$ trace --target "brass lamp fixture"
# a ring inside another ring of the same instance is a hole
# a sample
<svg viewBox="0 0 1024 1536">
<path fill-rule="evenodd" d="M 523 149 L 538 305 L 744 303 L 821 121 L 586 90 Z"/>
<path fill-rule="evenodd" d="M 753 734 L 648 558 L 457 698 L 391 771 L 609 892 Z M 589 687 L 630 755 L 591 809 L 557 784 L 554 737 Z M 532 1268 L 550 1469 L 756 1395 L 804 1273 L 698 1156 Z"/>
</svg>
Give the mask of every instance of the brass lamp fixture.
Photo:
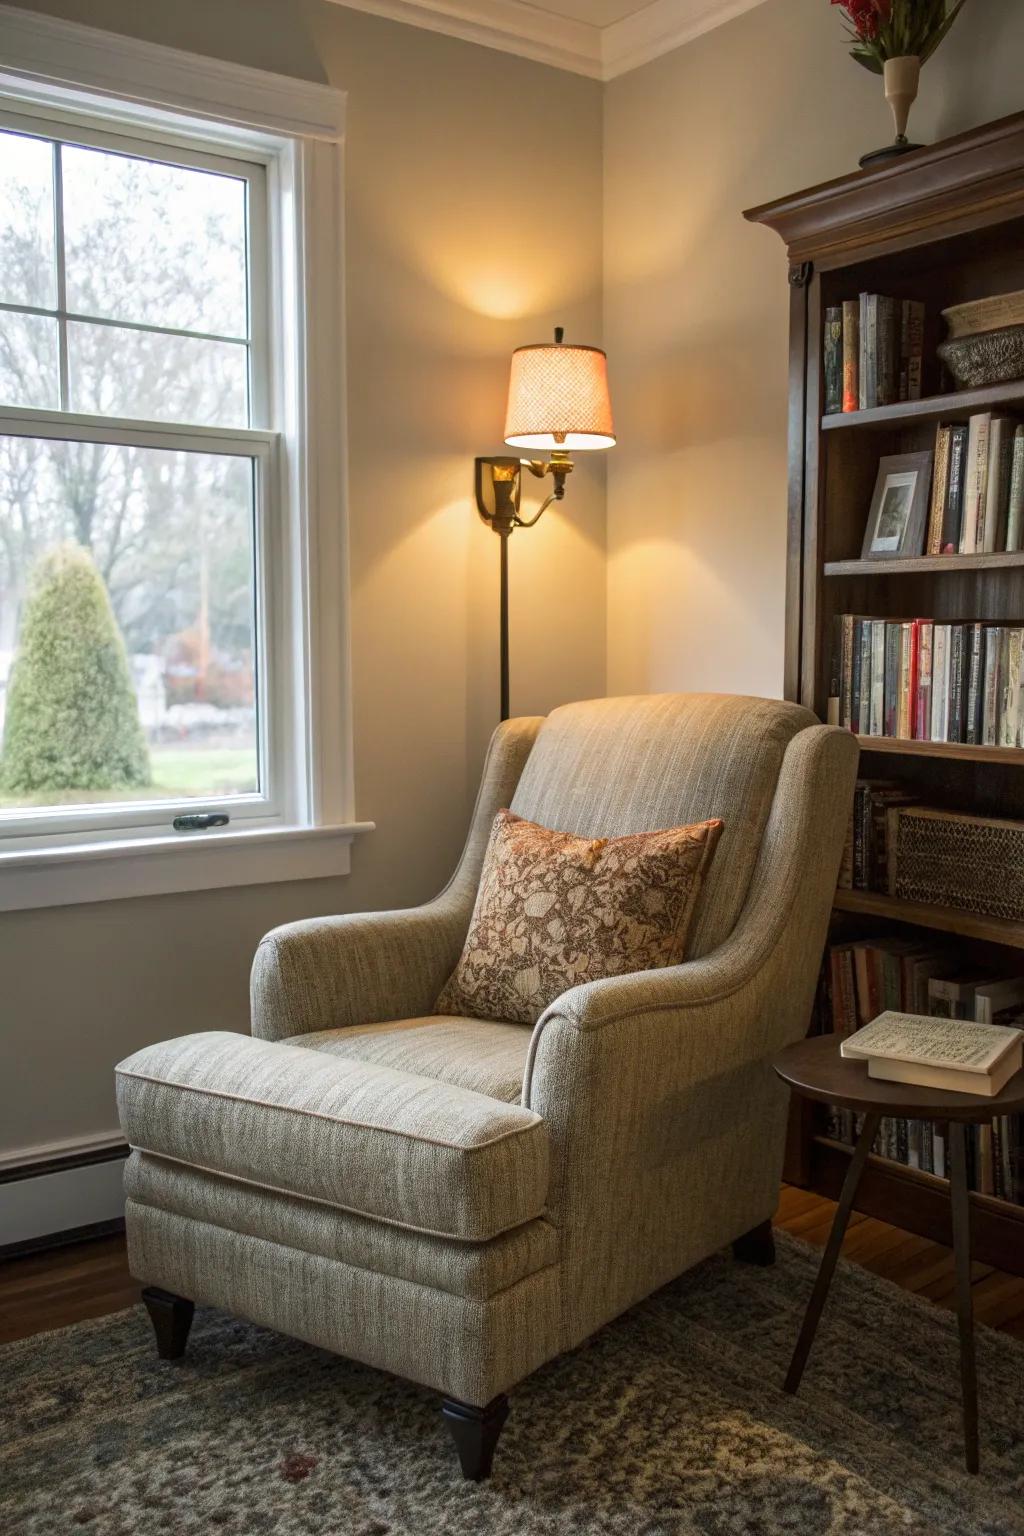
<svg viewBox="0 0 1024 1536">
<path fill-rule="evenodd" d="M 605 449 L 616 444 L 608 386 L 606 353 L 597 347 L 563 343 L 564 328 L 555 327 L 554 342 L 529 345 L 516 349 L 512 356 L 504 441 L 510 447 L 534 451 L 539 457 L 478 457 L 475 462 L 475 495 L 480 515 L 500 537 L 500 666 L 501 720 L 509 719 L 508 539 L 514 529 L 532 527 L 552 503 L 564 499 L 566 478 L 573 470 L 572 452 Z M 553 490 L 529 517 L 520 515 L 523 468 L 538 478 L 553 477 Z"/>
</svg>

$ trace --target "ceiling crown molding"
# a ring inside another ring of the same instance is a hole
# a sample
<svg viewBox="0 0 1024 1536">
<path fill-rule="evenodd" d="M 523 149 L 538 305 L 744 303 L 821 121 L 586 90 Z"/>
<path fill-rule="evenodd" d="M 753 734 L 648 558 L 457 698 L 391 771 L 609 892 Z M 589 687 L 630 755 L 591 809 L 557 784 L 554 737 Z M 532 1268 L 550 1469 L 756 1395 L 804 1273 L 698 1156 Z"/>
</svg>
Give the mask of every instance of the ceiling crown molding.
<svg viewBox="0 0 1024 1536">
<path fill-rule="evenodd" d="M 642 65 L 761 4 L 764 0 L 652 0 L 633 14 L 603 27 L 563 17 L 523 0 L 333 0 L 337 4 L 507 52 L 605 82 Z"/>
<path fill-rule="evenodd" d="M 596 79 L 604 79 L 601 50 L 601 29 L 594 25 L 565 18 L 517 0 L 333 0 L 346 7 L 513 54 Z"/>
<path fill-rule="evenodd" d="M 601 29 L 602 79 L 609 80 L 651 61 L 693 40 L 761 4 L 764 0 L 653 0 L 641 10 Z"/>
</svg>

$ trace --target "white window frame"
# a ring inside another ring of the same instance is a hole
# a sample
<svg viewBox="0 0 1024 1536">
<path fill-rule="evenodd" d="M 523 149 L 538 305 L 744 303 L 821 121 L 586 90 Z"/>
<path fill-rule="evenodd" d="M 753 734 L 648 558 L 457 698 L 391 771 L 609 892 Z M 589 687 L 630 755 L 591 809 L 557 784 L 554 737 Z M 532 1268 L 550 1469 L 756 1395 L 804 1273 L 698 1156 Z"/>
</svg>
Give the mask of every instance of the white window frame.
<svg viewBox="0 0 1024 1536">
<path fill-rule="evenodd" d="M 271 398 L 254 402 L 255 428 L 202 428 L 162 423 L 144 428 L 150 445 L 245 453 L 259 462 L 257 481 L 278 513 L 265 527 L 265 558 L 258 579 L 274 586 L 263 606 L 275 625 L 260 648 L 276 672 L 263 680 L 275 714 L 269 778 L 275 799 L 244 814 L 235 798 L 228 828 L 176 834 L 153 826 L 152 801 L 139 808 L 97 808 L 83 833 L 81 807 L 63 825 L 49 812 L 46 832 L 0 843 L 0 910 L 346 873 L 352 838 L 373 824 L 355 822 L 353 805 L 344 434 L 344 362 L 341 205 L 344 95 L 330 88 L 171 50 L 0 5 L 0 124 L 7 114 L 52 123 L 54 134 L 116 136 L 153 145 L 154 158 L 175 158 L 175 147 L 237 164 L 265 166 L 267 243 L 265 261 L 271 305 L 265 328 Z M 31 423 L 31 435 L 123 442 L 140 424 L 64 412 L 0 410 L 0 432 Z M 198 800 L 175 810 L 216 808 Z M 254 261 L 265 259 L 256 241 Z"/>
</svg>

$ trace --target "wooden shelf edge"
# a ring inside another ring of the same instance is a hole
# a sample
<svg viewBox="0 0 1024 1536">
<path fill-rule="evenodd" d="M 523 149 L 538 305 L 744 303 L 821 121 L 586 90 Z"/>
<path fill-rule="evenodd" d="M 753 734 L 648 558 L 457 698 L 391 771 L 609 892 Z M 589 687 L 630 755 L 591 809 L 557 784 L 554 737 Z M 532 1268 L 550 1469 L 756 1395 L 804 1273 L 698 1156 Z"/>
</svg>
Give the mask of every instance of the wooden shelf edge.
<svg viewBox="0 0 1024 1536">
<path fill-rule="evenodd" d="M 910 925 L 938 930 L 1024 950 L 1024 923 L 964 911 L 954 908 L 904 901 L 880 892 L 838 889 L 833 900 L 834 910 L 886 918 Z"/>
<path fill-rule="evenodd" d="M 945 1180 L 873 1155 L 868 1159 L 858 1192 L 856 1208 L 865 1214 L 951 1247 L 950 1201 Z M 1024 1275 L 1024 1208 L 973 1191 L 970 1196 L 972 1256 L 976 1261 L 1018 1275 Z M 808 1188 L 833 1200 L 838 1198 L 853 1149 L 829 1138 L 814 1136 L 811 1142 Z"/>
<path fill-rule="evenodd" d="M 1024 764 L 1024 748 L 939 742 L 909 739 L 858 735 L 857 739 L 862 751 L 900 755 L 991 763 Z"/>
<path fill-rule="evenodd" d="M 1019 568 L 1024 566 L 1024 551 L 998 551 L 985 554 L 963 555 L 937 555 L 885 560 L 881 559 L 857 559 L 825 562 L 822 567 L 825 577 L 852 577 L 982 571 Z"/>
<path fill-rule="evenodd" d="M 1004 405 L 1024 404 L 1024 379 L 972 389 L 968 389 L 854 412 L 826 414 L 821 418 L 821 429 L 825 432 L 842 429 L 907 425 L 946 418 L 961 418 L 973 413 Z"/>
</svg>

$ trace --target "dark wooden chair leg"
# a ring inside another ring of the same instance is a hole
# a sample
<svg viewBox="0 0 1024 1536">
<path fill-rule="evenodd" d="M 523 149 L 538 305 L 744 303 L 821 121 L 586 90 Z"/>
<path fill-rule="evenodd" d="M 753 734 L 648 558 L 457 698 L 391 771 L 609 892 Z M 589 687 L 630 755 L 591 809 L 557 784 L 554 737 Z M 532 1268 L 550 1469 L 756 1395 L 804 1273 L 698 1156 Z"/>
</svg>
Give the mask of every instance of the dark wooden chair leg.
<svg viewBox="0 0 1024 1536">
<path fill-rule="evenodd" d="M 865 1118 L 862 1131 L 847 1170 L 827 1245 L 822 1259 L 784 1385 L 784 1390 L 790 1393 L 797 1391 L 825 1304 L 862 1173 L 876 1136 L 881 1118 L 880 1113 L 869 1113 Z"/>
<path fill-rule="evenodd" d="M 141 1293 L 154 1329 L 159 1357 L 163 1359 L 177 1359 L 184 1355 L 187 1341 L 194 1314 L 194 1302 L 154 1287 L 145 1287 Z"/>
<path fill-rule="evenodd" d="M 481 1409 L 449 1398 L 442 1400 L 442 1415 L 452 1433 L 465 1479 L 478 1482 L 487 1479 L 490 1475 L 495 1449 L 509 1411 L 508 1398 L 502 1394 Z"/>
<path fill-rule="evenodd" d="M 737 1261 L 764 1267 L 774 1264 L 776 1253 L 771 1219 L 764 1221 L 732 1243 L 733 1256 Z"/>
<path fill-rule="evenodd" d="M 971 1280 L 970 1229 L 970 1210 L 967 1178 L 965 1128 L 961 1122 L 950 1122 L 948 1129 L 951 1168 L 950 1189 L 960 1353 L 963 1420 L 966 1470 L 976 1474 L 979 1469 L 978 1416 L 975 1349 Z"/>
</svg>

